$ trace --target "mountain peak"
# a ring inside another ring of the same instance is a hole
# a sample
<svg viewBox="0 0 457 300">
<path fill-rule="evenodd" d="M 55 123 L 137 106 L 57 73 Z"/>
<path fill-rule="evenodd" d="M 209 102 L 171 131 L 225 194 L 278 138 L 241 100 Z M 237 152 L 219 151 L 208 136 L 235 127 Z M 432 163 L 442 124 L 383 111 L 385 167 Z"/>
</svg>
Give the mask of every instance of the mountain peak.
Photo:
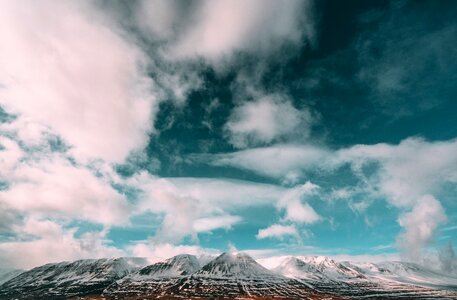
<svg viewBox="0 0 457 300">
<path fill-rule="evenodd" d="M 275 270 L 275 271 L 287 277 L 323 281 L 321 280 L 344 281 L 356 278 L 361 278 L 364 276 L 350 265 L 346 265 L 339 263 L 328 257 L 324 256 L 305 256 L 301 257 L 287 257 Z"/>
<path fill-rule="evenodd" d="M 194 255 L 185 254 L 181 254 L 170 258 L 162 262 L 159 262 L 152 265 L 147 266 L 139 270 L 138 273 L 140 276 L 159 277 L 177 277 L 190 274 L 196 271 L 201 267 L 197 259 Z"/>
<path fill-rule="evenodd" d="M 203 267 L 200 271 L 196 272 L 197 276 L 231 277 L 243 278 L 244 277 L 250 278 L 255 277 L 273 277 L 277 275 L 260 265 L 251 257 L 246 253 L 230 251 L 223 253 Z"/>
</svg>

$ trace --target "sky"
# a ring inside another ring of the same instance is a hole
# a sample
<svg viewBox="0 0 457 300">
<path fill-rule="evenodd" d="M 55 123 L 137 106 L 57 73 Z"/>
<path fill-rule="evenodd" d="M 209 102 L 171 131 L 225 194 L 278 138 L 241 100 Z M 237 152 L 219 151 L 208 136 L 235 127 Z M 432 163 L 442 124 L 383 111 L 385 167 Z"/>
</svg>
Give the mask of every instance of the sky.
<svg viewBox="0 0 457 300">
<path fill-rule="evenodd" d="M 213 254 L 235 248 L 259 258 L 278 255 L 327 255 L 337 258 L 380 261 L 389 258 L 423 263 L 436 255 L 444 266 L 452 259 L 457 273 L 457 259 L 452 245 L 457 241 L 457 36 L 457 6 L 454 1 L 208 0 L 60 1 L 0 0 L 0 268 L 29 268 L 46 263 L 87 258 L 126 256 L 143 256 L 155 261 L 180 253 Z"/>
</svg>

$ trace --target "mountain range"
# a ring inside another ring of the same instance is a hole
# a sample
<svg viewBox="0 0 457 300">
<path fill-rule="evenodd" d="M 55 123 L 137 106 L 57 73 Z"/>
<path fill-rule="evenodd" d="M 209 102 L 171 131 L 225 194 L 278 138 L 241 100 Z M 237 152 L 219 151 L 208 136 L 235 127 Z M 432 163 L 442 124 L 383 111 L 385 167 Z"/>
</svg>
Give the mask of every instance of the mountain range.
<svg viewBox="0 0 457 300">
<path fill-rule="evenodd" d="M 366 263 L 338 262 L 325 256 L 288 256 L 279 258 L 279 263 L 275 268 L 267 269 L 247 254 L 234 252 L 225 252 L 208 262 L 203 262 L 195 256 L 186 254 L 178 255 L 161 262 L 148 265 L 147 259 L 139 258 L 94 259 L 48 264 L 25 271 L 12 270 L 8 271 L 0 271 L 0 299 L 186 299 L 352 299 L 457 299 L 457 277 L 440 273 L 416 264 L 402 262 Z"/>
</svg>

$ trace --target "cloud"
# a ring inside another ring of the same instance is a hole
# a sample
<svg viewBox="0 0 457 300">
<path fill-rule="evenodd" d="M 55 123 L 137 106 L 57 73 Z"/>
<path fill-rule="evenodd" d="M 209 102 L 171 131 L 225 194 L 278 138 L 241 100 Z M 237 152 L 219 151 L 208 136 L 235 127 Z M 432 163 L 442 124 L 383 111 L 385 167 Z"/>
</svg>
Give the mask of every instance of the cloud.
<svg viewBox="0 0 457 300">
<path fill-rule="evenodd" d="M 0 153 L 1 151 L 0 160 L 0 177 L 6 177 L 7 175 L 14 167 L 24 155 L 23 151 L 16 141 L 6 137 L 0 136 Z"/>
<path fill-rule="evenodd" d="M 421 251 L 427 244 L 431 243 L 437 228 L 441 224 L 447 221 L 447 219 L 444 210 L 439 201 L 437 201 L 432 195 L 424 195 L 418 202 L 411 211 L 401 215 L 399 219 L 399 223 L 405 230 L 397 239 L 397 243 L 407 256 L 407 258 L 413 261 L 418 261 L 422 258 Z"/>
<path fill-rule="evenodd" d="M 448 274 L 457 274 L 457 257 L 451 241 L 449 241 L 446 245 L 439 250 L 438 254 L 438 258 L 441 266 L 441 270 L 442 270 Z"/>
<path fill-rule="evenodd" d="M 228 229 L 230 229 L 234 224 L 239 223 L 242 219 L 241 217 L 237 216 L 225 215 L 227 216 L 219 216 L 204 218 L 197 219 L 193 224 L 193 229 L 197 232 L 205 232 L 210 231 L 221 228 Z"/>
<path fill-rule="evenodd" d="M 286 191 L 276 203 L 277 208 L 286 212 L 281 222 L 292 222 L 298 224 L 310 224 L 318 222 L 321 218 L 309 204 L 303 201 L 306 196 L 311 196 L 317 194 L 319 186 L 315 185 L 308 181 L 305 184 L 288 189 Z M 286 236 L 292 236 L 298 239 L 300 238 L 300 234 L 294 224 L 291 225 L 275 224 L 267 228 L 258 230 L 257 239 L 272 238 L 276 238 L 282 240 Z M 307 231 L 303 232 L 308 235 Z"/>
<path fill-rule="evenodd" d="M 268 95 L 256 100 L 252 102 L 244 102 L 233 110 L 225 127 L 231 143 L 238 148 L 268 144 L 274 141 L 299 136 L 304 138 L 308 137 L 313 119 L 311 113 L 306 109 L 297 110 L 291 103 L 289 98 L 279 95 Z"/>
<path fill-rule="evenodd" d="M 297 230 L 295 226 L 293 225 L 286 225 L 274 224 L 267 228 L 258 230 L 257 239 L 274 238 L 283 239 L 285 235 L 286 236 L 291 236 L 298 237 L 299 235 Z"/>
<path fill-rule="evenodd" d="M 350 163 L 353 167 L 357 169 L 364 165 L 371 163 L 376 163 L 380 165 L 377 174 L 372 178 L 382 194 L 386 195 L 389 202 L 398 207 L 410 207 L 418 202 L 422 196 L 432 193 L 437 192 L 445 182 L 457 184 L 457 140 L 430 142 L 417 138 L 410 138 L 404 140 L 397 145 L 382 144 L 370 145 L 359 145 L 338 151 L 337 156 L 337 164 Z"/>
<path fill-rule="evenodd" d="M 308 171 L 318 171 L 322 174 L 335 174 L 343 167 L 350 166 L 353 175 L 358 179 L 357 194 L 362 195 L 367 199 L 378 199 L 383 198 L 390 204 L 399 210 L 400 215 L 399 222 L 405 231 L 402 236 L 411 246 L 401 246 L 404 255 L 412 259 L 418 259 L 418 254 L 414 247 L 424 247 L 433 237 L 436 230 L 445 220 L 445 212 L 436 196 L 449 184 L 453 185 L 457 184 L 457 143 L 456 139 L 445 141 L 429 141 L 419 138 L 408 138 L 397 144 L 356 145 L 346 148 L 331 150 L 323 147 L 304 145 L 277 145 L 240 151 L 232 153 L 211 155 L 204 158 L 208 163 L 218 166 L 229 166 L 253 171 L 264 176 L 285 180 L 292 175 L 300 177 Z M 286 219 L 306 222 L 319 220 L 318 216 L 312 208 L 296 200 L 284 201 L 282 205 L 286 210 Z M 433 205 L 429 215 L 423 212 L 425 204 Z M 367 207 L 370 202 L 361 202 L 358 208 Z M 301 194 L 297 190 L 289 195 Z M 331 193 L 328 198 L 334 197 Z M 415 230 L 416 225 L 419 229 Z"/>
<path fill-rule="evenodd" d="M 432 242 L 437 228 L 447 220 L 446 215 L 443 207 L 435 195 L 439 194 L 446 184 L 457 184 L 457 140 L 430 142 L 417 138 L 410 138 L 404 140 L 397 145 L 380 144 L 374 145 L 360 145 L 338 151 L 338 160 L 351 164 L 359 178 L 365 180 L 371 193 L 376 197 L 383 197 L 392 205 L 400 209 L 399 224 L 405 229 L 398 237 L 398 244 L 403 255 L 410 260 L 417 261 L 421 259 L 423 248 Z M 377 164 L 377 170 L 371 175 L 364 174 L 361 168 L 371 163 Z"/>
<path fill-rule="evenodd" d="M 145 173 L 141 173 L 129 179 L 127 183 L 131 186 L 137 188 L 142 191 L 139 196 L 139 202 L 136 207 L 136 214 L 151 212 L 155 214 L 163 214 L 164 218 L 160 228 L 154 237 L 157 242 L 177 243 L 187 236 L 197 239 L 197 233 L 222 228 L 229 228 L 242 220 L 237 216 L 230 215 L 231 212 L 237 213 L 242 208 L 266 205 L 273 206 L 286 190 L 279 186 L 237 180 L 202 178 L 158 178 Z"/>
<path fill-rule="evenodd" d="M 178 5 L 173 1 L 165 5 L 162 1 L 154 2 L 154 5 L 142 5 L 140 9 L 159 10 L 151 13 L 151 20 L 147 22 L 147 28 L 156 35 L 166 38 L 169 42 L 169 57 L 176 59 L 191 59 L 200 57 L 214 63 L 229 59 L 239 52 L 255 53 L 257 55 L 266 55 L 279 50 L 281 45 L 288 44 L 302 46 L 303 40 L 311 43 L 315 40 L 314 21 L 311 1 L 297 1 L 251 0 L 247 1 L 237 0 L 203 0 L 195 3 Z M 182 13 L 187 10 L 190 14 Z"/>
<path fill-rule="evenodd" d="M 308 170 L 314 167 L 319 167 L 322 163 L 327 161 L 331 152 L 327 149 L 311 145 L 278 144 L 273 146 L 242 150 L 237 152 L 211 155 L 194 155 L 192 158 L 199 162 L 208 163 L 217 166 L 229 166 L 252 171 L 265 176 L 282 179 L 292 175 L 296 175 L 300 177 L 304 171 Z"/>
<path fill-rule="evenodd" d="M 182 19 L 186 17 L 184 9 L 181 9 L 179 1 L 173 0 L 154 0 L 150 1 L 146 0 L 139 1 L 135 10 L 135 19 L 138 26 L 142 31 L 158 40 L 164 40 L 171 39 L 176 33 L 176 29 Z"/>
<path fill-rule="evenodd" d="M 29 153 L 23 150 L 17 141 L 0 136 L 0 181 L 6 182 L 6 187 L 0 190 L 0 204 L 9 219 L 25 215 L 37 215 L 67 220 L 76 219 L 89 221 L 110 226 L 116 224 L 123 224 L 127 223 L 132 208 L 123 195 L 119 194 L 111 185 L 111 181 L 109 177 L 103 175 L 104 171 L 100 167 L 98 176 L 91 170 L 70 160 L 61 153 L 45 149 L 35 152 Z"/>
<path fill-rule="evenodd" d="M 301 223 L 311 224 L 316 222 L 322 219 L 308 203 L 303 203 L 302 200 L 305 196 L 310 196 L 315 194 L 320 187 L 308 181 L 304 184 L 300 186 L 291 189 L 285 193 L 283 197 L 282 196 L 277 205 L 280 209 L 285 209 L 286 213 L 285 216 L 285 220 Z"/>
<path fill-rule="evenodd" d="M 73 164 L 66 159 L 58 155 L 52 155 L 37 161 L 35 160 L 17 163 L 3 179 L 9 181 L 9 188 L 0 191 L 0 202 L 6 207 L 19 213 L 36 214 L 50 217 L 68 219 L 80 219 L 107 225 L 122 224 L 127 222 L 131 211 L 131 207 L 125 198 L 115 190 L 105 178 L 96 176 L 87 168 Z"/>
<path fill-rule="evenodd" d="M 456 42 L 456 36 L 457 30 L 456 23 L 445 17 L 445 15 L 454 10 L 446 5 L 433 6 L 433 9 L 426 9 L 420 4 L 410 1 L 404 5 L 396 5 L 392 2 L 389 10 L 385 11 L 383 17 L 374 23 L 373 30 L 368 30 L 362 33 L 355 41 L 351 50 L 357 53 L 357 60 L 360 67 L 355 77 L 363 84 L 369 87 L 369 98 L 389 114 L 396 116 L 410 115 L 416 112 L 431 109 L 455 95 L 454 87 L 450 83 L 455 78 L 456 56 L 454 49 L 450 45 Z M 433 17 L 437 13 L 444 16 L 439 21 Z M 424 22 L 417 22 L 418 18 Z"/>
<path fill-rule="evenodd" d="M 398 207 L 409 207 L 415 203 L 417 199 L 426 194 L 437 191 L 444 182 L 457 183 L 457 140 L 430 142 L 420 138 L 408 138 L 396 145 L 390 144 L 358 145 L 336 150 L 330 150 L 324 147 L 305 145 L 277 145 L 245 150 L 224 154 L 217 154 L 209 156 L 193 157 L 216 166 L 230 166 L 253 171 L 262 175 L 280 179 L 285 178 L 292 172 L 299 174 L 312 169 L 317 169 L 323 172 L 336 172 L 341 166 L 349 165 L 357 176 L 365 176 L 360 172 L 364 165 L 374 164 L 375 172 L 368 178 L 360 178 L 378 187 L 381 193 L 387 196 L 390 203 Z"/>
<path fill-rule="evenodd" d="M 129 249 L 130 253 L 134 256 L 141 257 L 146 257 L 151 263 L 155 263 L 167 259 L 176 255 L 183 254 L 189 254 L 194 255 L 204 260 L 206 257 L 218 254 L 218 250 L 207 248 L 203 248 L 198 246 L 192 245 L 175 245 L 167 243 L 162 243 L 142 242 L 136 244 Z"/>
<path fill-rule="evenodd" d="M 112 22 L 90 2 L 78 2 L 44 1 L 39 4 L 33 1 L 3 1 L 0 10 L 0 35 L 2 39 L 0 46 L 0 66 L 2 70 L 0 77 L 0 104 L 9 112 L 26 119 L 26 125 L 17 128 L 21 137 L 30 136 L 30 126 L 37 128 L 48 128 L 61 137 L 71 148 L 71 153 L 81 159 L 103 158 L 108 161 L 121 162 L 132 149 L 143 147 L 147 141 L 148 135 L 152 130 L 152 122 L 157 101 L 152 92 L 152 83 L 145 71 L 146 57 L 132 40 L 127 40 L 119 27 Z"/>
<path fill-rule="evenodd" d="M 0 243 L 0 260 L 3 266 L 16 268 L 27 269 L 52 262 L 70 261 L 78 259 L 91 258 L 120 257 L 126 254 L 115 247 L 107 245 L 104 239 L 105 232 L 92 232 L 86 233 L 77 238 L 75 236 L 76 228 L 64 229 L 58 224 L 52 221 L 35 219 L 27 219 L 23 227 L 18 228 L 16 233 L 22 235 L 24 240 L 10 241 Z"/>
</svg>

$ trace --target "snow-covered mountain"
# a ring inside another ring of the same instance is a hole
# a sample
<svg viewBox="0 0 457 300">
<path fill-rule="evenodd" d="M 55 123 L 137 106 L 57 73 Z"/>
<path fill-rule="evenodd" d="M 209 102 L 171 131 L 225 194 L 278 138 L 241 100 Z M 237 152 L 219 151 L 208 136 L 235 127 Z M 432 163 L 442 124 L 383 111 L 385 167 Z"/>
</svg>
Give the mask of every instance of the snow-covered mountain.
<svg viewBox="0 0 457 300">
<path fill-rule="evenodd" d="M 155 294 L 168 289 L 180 278 L 191 274 L 199 270 L 200 266 L 198 259 L 194 255 L 183 254 L 167 259 L 167 260 L 143 267 L 137 271 L 132 273 L 117 281 L 105 289 L 104 295 L 115 298 L 116 297 L 124 297 L 139 294 Z"/>
<path fill-rule="evenodd" d="M 417 285 L 427 287 L 433 287 L 438 288 L 445 287 L 457 290 L 457 277 L 452 274 L 444 274 L 414 263 L 393 261 L 391 262 L 384 262 L 376 264 L 370 263 L 352 263 L 351 265 L 356 267 L 361 272 L 362 272 L 373 281 L 379 280 L 400 282 L 404 283 Z"/>
<path fill-rule="evenodd" d="M 153 277 L 157 278 L 166 277 L 177 277 L 191 274 L 195 272 L 200 269 L 200 265 L 198 260 L 194 255 L 182 254 L 166 260 L 166 261 L 147 266 L 139 270 L 135 275 Z"/>
<path fill-rule="evenodd" d="M 191 256 L 180 256 L 174 257 L 164 262 L 145 267 L 137 272 L 129 275 L 113 284 L 104 291 L 103 295 L 109 299 L 122 299 L 139 295 L 155 295 L 172 296 L 186 299 L 196 297 L 205 299 L 223 297 L 233 298 L 241 296 L 274 297 L 272 296 L 300 298 L 305 299 L 314 292 L 301 284 L 269 270 L 263 267 L 252 258 L 244 253 L 227 252 L 222 254 L 194 272 L 188 272 L 195 267 L 196 258 Z M 171 277 L 157 276 L 179 268 L 185 261 L 185 272 L 175 273 Z"/>
<path fill-rule="evenodd" d="M 188 299 L 192 298 L 209 299 L 221 298 L 230 299 L 262 299 L 275 297 L 279 299 L 457 299 L 457 278 L 436 272 L 415 264 L 400 262 L 364 263 L 339 262 L 323 256 L 294 256 L 282 257 L 279 264 L 270 270 L 260 264 L 245 253 L 228 252 L 220 255 L 202 266 L 196 256 L 183 254 L 155 264 L 146 266 L 144 259 L 131 258 L 84 260 L 46 265 L 21 273 L 0 285 L 0 299 L 64 299 L 77 296 L 103 297 L 107 299 L 178 299 Z"/>
<path fill-rule="evenodd" d="M 359 272 L 349 264 L 347 265 L 337 262 L 329 257 L 321 256 L 295 257 L 291 256 L 283 259 L 283 261 L 279 266 L 274 269 L 274 271 L 287 277 L 305 280 L 310 282 L 319 281 L 324 281 L 345 282 L 356 279 L 364 279 L 365 277 L 363 273 Z"/>
<path fill-rule="evenodd" d="M 114 259 L 89 259 L 70 262 L 53 263 L 34 268 L 24 272 L 5 282 L 0 287 L 0 299 L 46 299 L 61 298 L 63 294 L 67 297 L 72 296 L 101 293 L 108 285 L 134 271 L 146 263 L 146 259 L 136 258 L 118 258 Z"/>
<path fill-rule="evenodd" d="M 7 281 L 8 281 L 21 273 L 25 271 L 24 270 L 14 269 L 7 268 L 9 269 L 0 269 L 0 285 Z"/>
<path fill-rule="evenodd" d="M 194 274 L 194 276 L 217 278 L 261 278 L 278 278 L 278 275 L 260 265 L 252 258 L 248 255 L 243 253 L 225 252 L 211 261 Z"/>
<path fill-rule="evenodd" d="M 457 279 L 450 276 L 444 275 L 415 264 L 399 262 L 387 262 L 378 264 L 368 263 L 337 262 L 327 257 L 320 256 L 296 257 L 283 257 L 281 262 L 274 271 L 287 277 L 299 280 L 308 286 L 318 291 L 356 298 L 370 297 L 376 295 L 381 298 L 393 298 L 412 297 L 416 299 L 430 298 L 437 299 L 446 298 L 449 293 L 442 290 L 455 290 Z M 450 292 L 453 298 L 455 293 Z"/>
</svg>

